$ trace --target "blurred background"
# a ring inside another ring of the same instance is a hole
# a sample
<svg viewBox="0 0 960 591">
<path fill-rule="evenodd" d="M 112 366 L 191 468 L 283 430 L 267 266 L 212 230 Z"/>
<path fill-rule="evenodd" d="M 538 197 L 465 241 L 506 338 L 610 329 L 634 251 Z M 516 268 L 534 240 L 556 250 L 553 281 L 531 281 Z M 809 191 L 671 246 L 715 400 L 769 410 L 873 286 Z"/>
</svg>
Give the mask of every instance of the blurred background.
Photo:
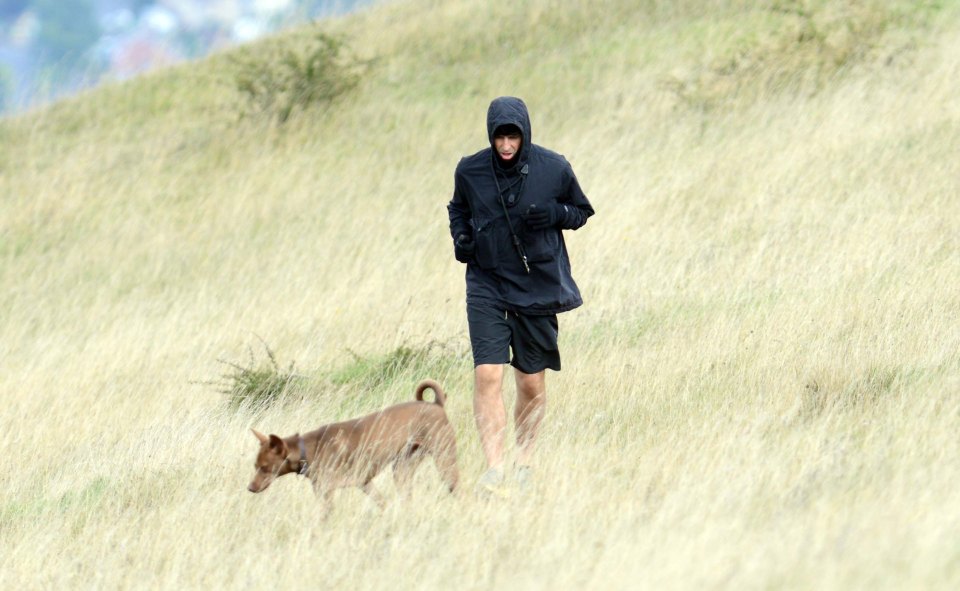
<svg viewBox="0 0 960 591">
<path fill-rule="evenodd" d="M 279 29 L 309 20 L 342 14 L 370 4 L 373 0 L 0 0 L 0 114 L 7 115 L 59 98 L 108 80 L 122 80 L 157 67 L 204 56 L 213 51 L 250 41 Z"/>
</svg>

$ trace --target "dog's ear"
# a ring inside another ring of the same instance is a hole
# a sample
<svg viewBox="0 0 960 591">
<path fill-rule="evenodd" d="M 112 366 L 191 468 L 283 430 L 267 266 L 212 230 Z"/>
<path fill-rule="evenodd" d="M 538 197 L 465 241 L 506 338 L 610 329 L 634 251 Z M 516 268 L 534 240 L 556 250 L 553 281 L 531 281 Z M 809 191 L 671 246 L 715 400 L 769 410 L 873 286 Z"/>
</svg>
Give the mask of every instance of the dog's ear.
<svg viewBox="0 0 960 591">
<path fill-rule="evenodd" d="M 251 430 L 261 444 L 267 443 L 269 441 L 268 437 L 255 429 L 251 429 Z"/>
<path fill-rule="evenodd" d="M 272 433 L 269 437 L 269 445 L 272 451 L 276 453 L 281 456 L 286 456 L 288 451 L 285 443 L 282 439 Z"/>
</svg>

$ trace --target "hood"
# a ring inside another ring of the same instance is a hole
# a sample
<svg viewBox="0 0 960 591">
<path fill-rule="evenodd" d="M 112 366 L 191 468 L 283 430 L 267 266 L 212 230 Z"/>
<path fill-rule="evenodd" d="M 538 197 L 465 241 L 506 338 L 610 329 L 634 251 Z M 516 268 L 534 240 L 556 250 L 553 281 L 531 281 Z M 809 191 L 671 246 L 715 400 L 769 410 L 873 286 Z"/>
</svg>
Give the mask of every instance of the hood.
<svg viewBox="0 0 960 591">
<path fill-rule="evenodd" d="M 488 108 L 487 119 L 487 130 L 489 143 L 493 148 L 493 135 L 495 130 L 502 125 L 513 124 L 520 128 L 522 132 L 523 142 L 518 161 L 524 161 L 528 152 L 527 147 L 532 144 L 532 137 L 530 121 L 527 107 L 521 98 L 513 97 L 500 97 L 493 100 Z"/>
</svg>

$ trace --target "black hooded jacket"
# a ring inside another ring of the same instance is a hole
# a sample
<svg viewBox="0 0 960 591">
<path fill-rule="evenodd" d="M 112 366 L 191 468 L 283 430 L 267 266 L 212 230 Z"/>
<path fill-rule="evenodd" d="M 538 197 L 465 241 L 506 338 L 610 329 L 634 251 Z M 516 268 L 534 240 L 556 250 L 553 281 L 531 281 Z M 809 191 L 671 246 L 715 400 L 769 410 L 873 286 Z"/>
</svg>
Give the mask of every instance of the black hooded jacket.
<svg viewBox="0 0 960 591">
<path fill-rule="evenodd" d="M 459 235 L 471 236 L 476 244 L 473 259 L 466 265 L 467 303 L 488 303 L 526 314 L 555 314 L 576 308 L 582 304 L 580 292 L 572 276 L 570 262 L 562 233 L 563 229 L 574 230 L 584 225 L 594 211 L 583 192 L 569 163 L 563 156 L 533 143 L 528 112 L 523 100 L 513 97 L 500 97 L 491 102 L 487 116 L 487 129 L 490 147 L 461 159 L 456 169 L 454 193 L 448 207 L 451 235 L 455 241 Z M 507 167 L 501 162 L 493 147 L 494 131 L 503 125 L 514 125 L 522 131 L 522 148 Z M 557 226 L 533 231 L 523 222 L 522 214 L 533 205 L 540 207 L 557 207 L 559 213 Z M 526 255 L 530 270 L 528 274 L 513 241 L 513 235 L 517 236 Z"/>
</svg>

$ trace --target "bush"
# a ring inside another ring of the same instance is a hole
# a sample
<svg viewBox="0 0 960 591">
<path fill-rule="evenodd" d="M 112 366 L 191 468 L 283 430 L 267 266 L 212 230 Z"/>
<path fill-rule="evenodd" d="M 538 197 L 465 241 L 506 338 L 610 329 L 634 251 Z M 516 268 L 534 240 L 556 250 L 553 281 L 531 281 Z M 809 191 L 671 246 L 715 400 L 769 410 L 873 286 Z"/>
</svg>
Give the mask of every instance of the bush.
<svg viewBox="0 0 960 591">
<path fill-rule="evenodd" d="M 347 400 L 357 394 L 388 389 L 401 384 L 403 388 L 426 378 L 436 379 L 442 383 L 452 374 L 469 374 L 469 354 L 457 347 L 434 340 L 418 346 L 403 345 L 384 354 L 376 354 L 364 357 L 350 351 L 353 361 L 338 369 L 318 371 L 312 384 L 309 378 L 296 372 L 292 361 L 286 370 L 281 367 L 273 350 L 259 337 L 267 358 L 257 362 L 253 348 L 249 346 L 249 362 L 245 364 L 217 359 L 230 370 L 216 379 L 196 383 L 215 387 L 219 393 L 226 394 L 230 408 L 260 410 L 294 396 L 310 396 L 328 388 L 337 390 Z"/>
<path fill-rule="evenodd" d="M 305 383 L 306 377 L 294 373 L 294 365 L 292 361 L 286 370 L 282 370 L 274 353 L 266 343 L 259 338 L 267 356 L 266 362 L 256 363 L 252 347 L 248 347 L 249 355 L 249 366 L 219 359 L 218 361 L 232 369 L 215 380 L 203 383 L 214 386 L 222 393 L 227 395 L 229 404 L 235 408 L 245 407 L 257 409 L 265 407 L 280 400 L 292 390 L 300 387 Z"/>
<path fill-rule="evenodd" d="M 397 382 L 414 382 L 426 378 L 441 380 L 452 372 L 458 371 L 465 355 L 449 344 L 433 340 L 425 344 L 414 347 L 403 345 L 385 354 L 368 357 L 362 357 L 352 352 L 354 359 L 352 363 L 330 375 L 330 381 L 339 386 L 350 386 L 365 391 L 385 388 Z"/>
<path fill-rule="evenodd" d="M 312 29 L 305 34 L 289 35 L 241 49 L 233 58 L 235 86 L 244 97 L 251 112 L 274 118 L 281 124 L 287 121 L 294 111 L 331 103 L 334 99 L 355 87 L 359 80 L 360 61 L 349 55 L 344 41 Z"/>
</svg>

